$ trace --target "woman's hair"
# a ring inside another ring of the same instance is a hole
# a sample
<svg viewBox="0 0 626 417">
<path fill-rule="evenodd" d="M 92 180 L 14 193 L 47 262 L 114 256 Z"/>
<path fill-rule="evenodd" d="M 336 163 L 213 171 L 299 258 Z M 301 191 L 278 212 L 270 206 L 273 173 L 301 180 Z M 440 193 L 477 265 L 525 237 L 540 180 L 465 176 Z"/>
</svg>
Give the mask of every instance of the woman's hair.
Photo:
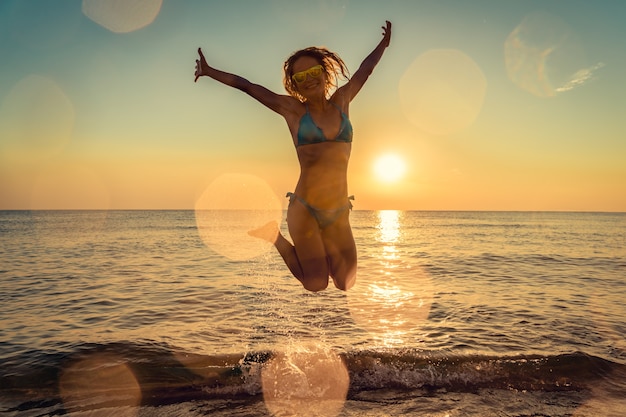
<svg viewBox="0 0 626 417">
<path fill-rule="evenodd" d="M 301 57 L 306 56 L 314 58 L 319 64 L 323 66 L 326 76 L 325 95 L 328 95 L 332 88 L 337 86 L 337 81 L 340 74 L 344 79 L 349 79 L 349 72 L 346 65 L 339 56 L 325 48 L 321 47 L 309 47 L 295 52 L 284 62 L 284 76 L 283 83 L 286 90 L 289 94 L 303 102 L 304 98 L 299 92 L 297 85 L 292 78 L 293 72 L 293 65 Z"/>
</svg>

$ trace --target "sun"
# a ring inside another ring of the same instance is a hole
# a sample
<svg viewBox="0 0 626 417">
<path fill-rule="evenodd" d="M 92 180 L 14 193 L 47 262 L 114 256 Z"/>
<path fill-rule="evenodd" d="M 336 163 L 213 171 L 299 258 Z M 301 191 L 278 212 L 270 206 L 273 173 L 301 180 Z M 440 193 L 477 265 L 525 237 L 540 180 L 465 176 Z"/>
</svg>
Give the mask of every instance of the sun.
<svg viewBox="0 0 626 417">
<path fill-rule="evenodd" d="M 399 156 L 395 154 L 384 154 L 377 158 L 374 164 L 374 171 L 377 179 L 384 182 L 389 183 L 396 182 L 403 178 L 406 171 L 406 165 L 403 159 Z"/>
</svg>

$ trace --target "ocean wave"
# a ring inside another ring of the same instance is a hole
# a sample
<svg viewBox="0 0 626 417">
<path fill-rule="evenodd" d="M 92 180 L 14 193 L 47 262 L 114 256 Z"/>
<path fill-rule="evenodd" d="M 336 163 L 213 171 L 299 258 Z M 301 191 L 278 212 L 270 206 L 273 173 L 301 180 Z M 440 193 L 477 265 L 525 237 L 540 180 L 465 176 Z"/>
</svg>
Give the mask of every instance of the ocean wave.
<svg viewBox="0 0 626 417">
<path fill-rule="evenodd" d="M 425 388 L 458 391 L 471 391 L 481 388 L 554 391 L 587 389 L 594 380 L 603 378 L 617 370 L 623 371 L 623 365 L 580 352 L 551 355 L 527 355 L 507 356 L 427 354 L 413 352 L 409 353 L 358 352 L 347 355 L 348 368 L 351 372 L 351 387 L 356 390 L 378 389 L 388 387 L 408 389 Z"/>
<path fill-rule="evenodd" d="M 262 372 L 269 362 L 283 352 L 275 351 L 260 351 L 241 354 L 201 355 L 182 351 L 159 344 L 147 343 L 126 343 L 94 344 L 71 348 L 63 352 L 30 351 L 4 360 L 0 368 L 0 398 L 8 398 L 24 407 L 51 401 L 61 403 L 64 387 L 80 387 L 84 390 L 97 389 L 99 393 L 108 392 L 112 395 L 121 390 L 126 396 L 132 384 L 140 395 L 142 404 L 151 405 L 171 404 L 182 400 L 211 399 L 260 395 L 263 391 Z M 626 369 L 624 365 L 580 352 L 538 355 L 494 356 L 476 354 L 468 355 L 449 352 L 429 352 L 414 350 L 369 349 L 337 352 L 349 375 L 349 397 L 364 391 L 384 389 L 413 390 L 417 389 L 471 392 L 481 389 L 495 389 L 541 391 L 577 391 L 589 389 L 600 381 L 608 381 L 623 394 Z M 305 373 L 307 367 L 315 367 L 317 359 L 313 355 L 311 361 L 298 365 Z M 291 363 L 285 363 L 286 368 L 296 366 Z"/>
</svg>

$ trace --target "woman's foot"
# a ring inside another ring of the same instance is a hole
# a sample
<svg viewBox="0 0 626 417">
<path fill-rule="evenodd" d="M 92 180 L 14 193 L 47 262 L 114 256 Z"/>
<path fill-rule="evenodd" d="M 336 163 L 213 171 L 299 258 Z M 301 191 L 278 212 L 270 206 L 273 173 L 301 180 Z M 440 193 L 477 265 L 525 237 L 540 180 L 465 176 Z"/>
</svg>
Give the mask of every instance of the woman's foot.
<svg viewBox="0 0 626 417">
<path fill-rule="evenodd" d="M 278 223 L 275 221 L 271 221 L 256 229 L 249 230 L 248 233 L 251 236 L 265 240 L 273 244 L 275 244 L 276 241 L 280 232 L 278 227 Z"/>
</svg>

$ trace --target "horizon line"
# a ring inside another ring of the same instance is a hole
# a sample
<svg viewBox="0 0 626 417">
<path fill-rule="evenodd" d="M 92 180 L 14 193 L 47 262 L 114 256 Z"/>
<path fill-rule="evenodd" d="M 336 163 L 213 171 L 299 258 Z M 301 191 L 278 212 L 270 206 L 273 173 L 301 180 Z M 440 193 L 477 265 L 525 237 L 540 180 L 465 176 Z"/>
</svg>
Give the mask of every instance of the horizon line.
<svg viewBox="0 0 626 417">
<path fill-rule="evenodd" d="M 586 213 L 609 214 L 626 214 L 626 211 L 596 210 L 560 210 L 538 209 L 531 210 L 515 209 L 352 209 L 353 212 L 367 212 L 390 211 L 415 212 L 460 212 L 523 213 Z M 29 211 L 50 212 L 91 211 L 96 212 L 115 211 L 197 211 L 193 208 L 116 208 L 112 209 L 100 208 L 61 208 L 11 209 L 0 208 L 0 212 L 10 212 Z M 270 210 L 248 209 L 201 209 L 200 211 L 272 211 Z M 287 211 L 286 208 L 281 211 Z"/>
</svg>

